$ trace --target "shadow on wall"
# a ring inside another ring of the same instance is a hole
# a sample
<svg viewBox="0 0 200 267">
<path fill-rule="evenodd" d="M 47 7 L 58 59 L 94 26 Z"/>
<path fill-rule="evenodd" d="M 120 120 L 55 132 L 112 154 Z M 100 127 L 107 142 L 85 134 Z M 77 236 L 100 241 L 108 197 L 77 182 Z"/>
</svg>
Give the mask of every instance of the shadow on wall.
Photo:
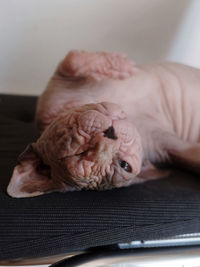
<svg viewBox="0 0 200 267">
<path fill-rule="evenodd" d="M 44 89 L 49 78 L 52 74 L 59 60 L 71 49 L 82 49 L 95 51 L 100 50 L 125 52 L 138 63 L 156 60 L 166 59 L 171 46 L 189 5 L 192 1 L 188 0 L 175 1 L 173 0 L 126 0 L 122 1 L 110 0 L 79 0 L 75 1 L 71 0 L 67 1 L 63 0 L 56 1 L 52 0 L 32 0 L 28 1 L 24 0 L 8 0 L 0 5 L 4 11 L 0 18 L 1 22 L 1 26 L 0 30 L 1 38 L 0 48 L 2 52 L 0 55 L 0 92 L 10 93 L 40 94 Z"/>
<path fill-rule="evenodd" d="M 130 41 L 131 45 L 127 49 L 128 51 L 132 50 L 132 57 L 138 62 L 146 62 L 156 60 L 162 60 L 167 59 L 167 57 L 172 45 L 180 26 L 184 20 L 186 13 L 191 2 L 190 0 L 185 0 L 177 1 L 169 0 L 167 1 L 151 1 L 150 0 L 151 4 L 148 8 L 144 8 L 135 18 L 135 27 L 132 35 Z M 124 39 L 123 32 L 122 34 L 120 39 Z"/>
</svg>

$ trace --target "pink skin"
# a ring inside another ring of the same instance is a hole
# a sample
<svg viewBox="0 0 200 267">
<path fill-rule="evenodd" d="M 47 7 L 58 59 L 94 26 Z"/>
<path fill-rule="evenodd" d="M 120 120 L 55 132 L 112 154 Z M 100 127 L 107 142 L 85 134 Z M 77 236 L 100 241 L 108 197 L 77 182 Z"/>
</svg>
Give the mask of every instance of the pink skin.
<svg viewBox="0 0 200 267">
<path fill-rule="evenodd" d="M 50 165 L 60 163 L 67 172 L 68 178 L 76 183 L 76 188 L 88 188 L 93 189 L 97 188 L 102 189 L 117 187 L 121 185 L 120 179 L 127 182 L 139 173 L 141 164 L 141 146 L 139 142 L 139 136 L 133 126 L 129 122 L 124 119 L 124 113 L 120 110 L 118 110 L 119 115 L 114 117 L 108 111 L 107 107 L 108 103 L 101 103 L 99 104 L 92 104 L 86 105 L 61 113 L 54 121 L 44 132 L 36 144 L 37 152 L 39 150 L 46 164 Z M 122 159 L 127 161 L 131 167 L 131 172 L 122 171 L 118 163 L 118 159 Z M 106 137 L 104 133 L 111 125 L 115 130 L 116 140 Z M 63 180 L 67 179 L 66 174 L 58 179 Z M 110 179 L 109 183 L 106 184 L 106 179 Z M 115 108 L 115 104 L 109 104 L 109 108 L 111 105 Z M 45 141 L 45 147 L 43 144 Z"/>
<path fill-rule="evenodd" d="M 59 65 L 43 94 L 39 98 L 36 117 L 37 124 L 42 134 L 36 143 L 32 144 L 19 158 L 19 164 L 15 167 L 12 178 L 8 187 L 8 193 L 14 197 L 26 197 L 40 195 L 48 192 L 87 189 L 104 189 L 125 186 L 164 176 L 169 172 L 154 166 L 173 164 L 181 166 L 200 174 L 200 113 L 198 112 L 200 103 L 200 70 L 173 63 L 158 63 L 140 66 L 136 67 L 134 63 L 123 55 L 114 53 L 91 53 L 80 51 L 71 51 Z M 112 125 L 112 130 L 111 137 L 108 131 Z"/>
</svg>

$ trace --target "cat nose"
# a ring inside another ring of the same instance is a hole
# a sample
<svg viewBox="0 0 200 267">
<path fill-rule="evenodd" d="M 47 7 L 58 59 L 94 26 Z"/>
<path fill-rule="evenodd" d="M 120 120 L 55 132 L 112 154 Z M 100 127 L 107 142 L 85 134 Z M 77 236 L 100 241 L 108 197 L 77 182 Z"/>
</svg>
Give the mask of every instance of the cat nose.
<svg viewBox="0 0 200 267">
<path fill-rule="evenodd" d="M 116 137 L 115 132 L 113 126 L 111 126 L 106 130 L 104 132 L 104 136 L 111 139 L 116 140 L 117 139 L 117 135 Z"/>
</svg>

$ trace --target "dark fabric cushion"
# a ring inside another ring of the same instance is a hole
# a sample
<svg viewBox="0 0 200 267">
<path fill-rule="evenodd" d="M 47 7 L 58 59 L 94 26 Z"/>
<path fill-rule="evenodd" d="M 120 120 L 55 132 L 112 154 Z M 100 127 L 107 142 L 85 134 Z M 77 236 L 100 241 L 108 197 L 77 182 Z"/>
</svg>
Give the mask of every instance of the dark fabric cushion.
<svg viewBox="0 0 200 267">
<path fill-rule="evenodd" d="M 27 144 L 36 140 L 38 135 L 34 125 L 34 114 L 37 97 L 4 95 L 0 95 L 0 193 L 0 260 L 29 257 L 38 257 L 78 251 L 93 247 L 132 241 L 168 237 L 174 235 L 196 232 L 200 232 L 200 185 L 199 178 L 176 169 L 169 178 L 149 182 L 124 188 L 106 191 L 90 191 L 59 193 L 54 193 L 34 198 L 18 199 L 13 199 L 6 194 L 6 187 L 9 182 L 18 154 L 24 150 Z"/>
</svg>

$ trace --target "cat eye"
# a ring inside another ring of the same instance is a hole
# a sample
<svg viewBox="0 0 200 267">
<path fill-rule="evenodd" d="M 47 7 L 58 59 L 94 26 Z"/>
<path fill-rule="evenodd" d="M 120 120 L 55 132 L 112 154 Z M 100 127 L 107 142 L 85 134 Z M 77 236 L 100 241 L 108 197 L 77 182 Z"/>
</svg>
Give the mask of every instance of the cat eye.
<svg viewBox="0 0 200 267">
<path fill-rule="evenodd" d="M 131 166 L 125 161 L 119 159 L 119 164 L 121 168 L 128 172 L 131 172 L 132 170 Z"/>
</svg>

